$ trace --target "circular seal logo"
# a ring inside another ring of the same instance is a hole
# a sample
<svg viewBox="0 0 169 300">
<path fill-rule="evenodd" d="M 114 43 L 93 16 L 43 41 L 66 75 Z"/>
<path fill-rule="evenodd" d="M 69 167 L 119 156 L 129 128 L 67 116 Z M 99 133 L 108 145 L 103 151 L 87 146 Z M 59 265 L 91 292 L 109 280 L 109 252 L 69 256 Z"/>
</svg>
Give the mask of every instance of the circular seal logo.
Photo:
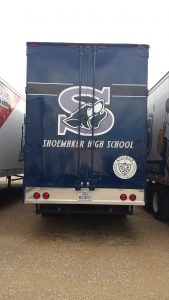
<svg viewBox="0 0 169 300">
<path fill-rule="evenodd" d="M 120 156 L 114 161 L 113 166 L 113 170 L 116 176 L 122 179 L 128 179 L 132 177 L 133 177 L 137 170 L 137 165 L 135 161 L 132 157 L 128 156 Z"/>
</svg>

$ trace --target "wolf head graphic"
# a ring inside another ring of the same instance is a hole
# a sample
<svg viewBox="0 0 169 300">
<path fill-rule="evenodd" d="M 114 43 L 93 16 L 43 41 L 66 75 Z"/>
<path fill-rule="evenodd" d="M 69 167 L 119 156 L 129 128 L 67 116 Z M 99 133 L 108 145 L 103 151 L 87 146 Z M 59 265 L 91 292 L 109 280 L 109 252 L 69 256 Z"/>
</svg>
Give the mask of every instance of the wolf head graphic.
<svg viewBox="0 0 169 300">
<path fill-rule="evenodd" d="M 76 128 L 80 126 L 80 127 L 88 130 L 95 129 L 99 128 L 101 122 L 106 118 L 107 114 L 107 112 L 105 108 L 104 101 L 105 100 L 101 99 L 97 101 L 93 104 L 91 103 L 91 99 L 90 97 L 82 97 L 81 102 L 83 103 L 80 109 L 79 109 L 72 113 L 71 114 L 70 116 L 65 118 L 63 121 L 63 122 L 72 127 Z M 84 103 L 87 99 L 85 98 L 89 98 L 89 100 L 90 102 L 84 104 Z"/>
</svg>

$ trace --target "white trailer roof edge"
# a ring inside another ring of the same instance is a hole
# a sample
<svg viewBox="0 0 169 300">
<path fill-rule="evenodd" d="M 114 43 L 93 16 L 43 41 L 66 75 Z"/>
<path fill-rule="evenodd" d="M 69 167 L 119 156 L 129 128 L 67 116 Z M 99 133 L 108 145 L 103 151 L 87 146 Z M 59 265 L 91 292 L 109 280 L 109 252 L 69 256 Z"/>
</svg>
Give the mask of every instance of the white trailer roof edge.
<svg viewBox="0 0 169 300">
<path fill-rule="evenodd" d="M 0 77 L 0 82 L 1 82 L 8 88 L 13 92 L 16 94 L 25 101 L 25 99 L 23 95 L 22 95 L 18 92 L 9 84 L 3 79 Z"/>
<path fill-rule="evenodd" d="M 149 95 L 157 88 L 158 88 L 159 85 L 161 85 L 161 83 L 165 81 L 169 76 L 169 71 L 154 85 L 149 91 Z"/>
</svg>

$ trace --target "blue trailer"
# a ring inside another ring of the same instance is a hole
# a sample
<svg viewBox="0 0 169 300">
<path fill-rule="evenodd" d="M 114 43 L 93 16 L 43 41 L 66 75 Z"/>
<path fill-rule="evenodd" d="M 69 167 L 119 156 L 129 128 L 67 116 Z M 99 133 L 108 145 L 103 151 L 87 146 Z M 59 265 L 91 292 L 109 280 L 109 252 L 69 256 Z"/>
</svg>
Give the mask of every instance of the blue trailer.
<svg viewBox="0 0 169 300">
<path fill-rule="evenodd" d="M 134 205 L 144 206 L 144 200 L 146 177 L 146 137 L 147 93 L 148 53 L 149 49 L 148 45 L 126 44 L 92 44 L 44 43 L 28 42 L 27 47 L 27 69 L 26 108 L 25 161 L 25 176 L 24 180 L 25 192 L 25 203 L 36 204 L 36 213 L 56 212 L 60 213 L 79 212 L 119 214 L 132 214 Z"/>
</svg>

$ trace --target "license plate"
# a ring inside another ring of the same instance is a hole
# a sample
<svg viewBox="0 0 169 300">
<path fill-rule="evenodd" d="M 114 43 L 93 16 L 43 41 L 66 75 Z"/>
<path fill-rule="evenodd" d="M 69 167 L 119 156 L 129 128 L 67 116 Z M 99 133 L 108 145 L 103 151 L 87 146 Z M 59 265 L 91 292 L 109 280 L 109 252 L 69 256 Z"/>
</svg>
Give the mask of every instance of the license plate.
<svg viewBox="0 0 169 300">
<path fill-rule="evenodd" d="M 88 201 L 92 200 L 92 196 L 90 192 L 89 193 L 89 189 L 82 189 L 80 193 L 78 193 L 78 200 L 83 201 Z"/>
</svg>

